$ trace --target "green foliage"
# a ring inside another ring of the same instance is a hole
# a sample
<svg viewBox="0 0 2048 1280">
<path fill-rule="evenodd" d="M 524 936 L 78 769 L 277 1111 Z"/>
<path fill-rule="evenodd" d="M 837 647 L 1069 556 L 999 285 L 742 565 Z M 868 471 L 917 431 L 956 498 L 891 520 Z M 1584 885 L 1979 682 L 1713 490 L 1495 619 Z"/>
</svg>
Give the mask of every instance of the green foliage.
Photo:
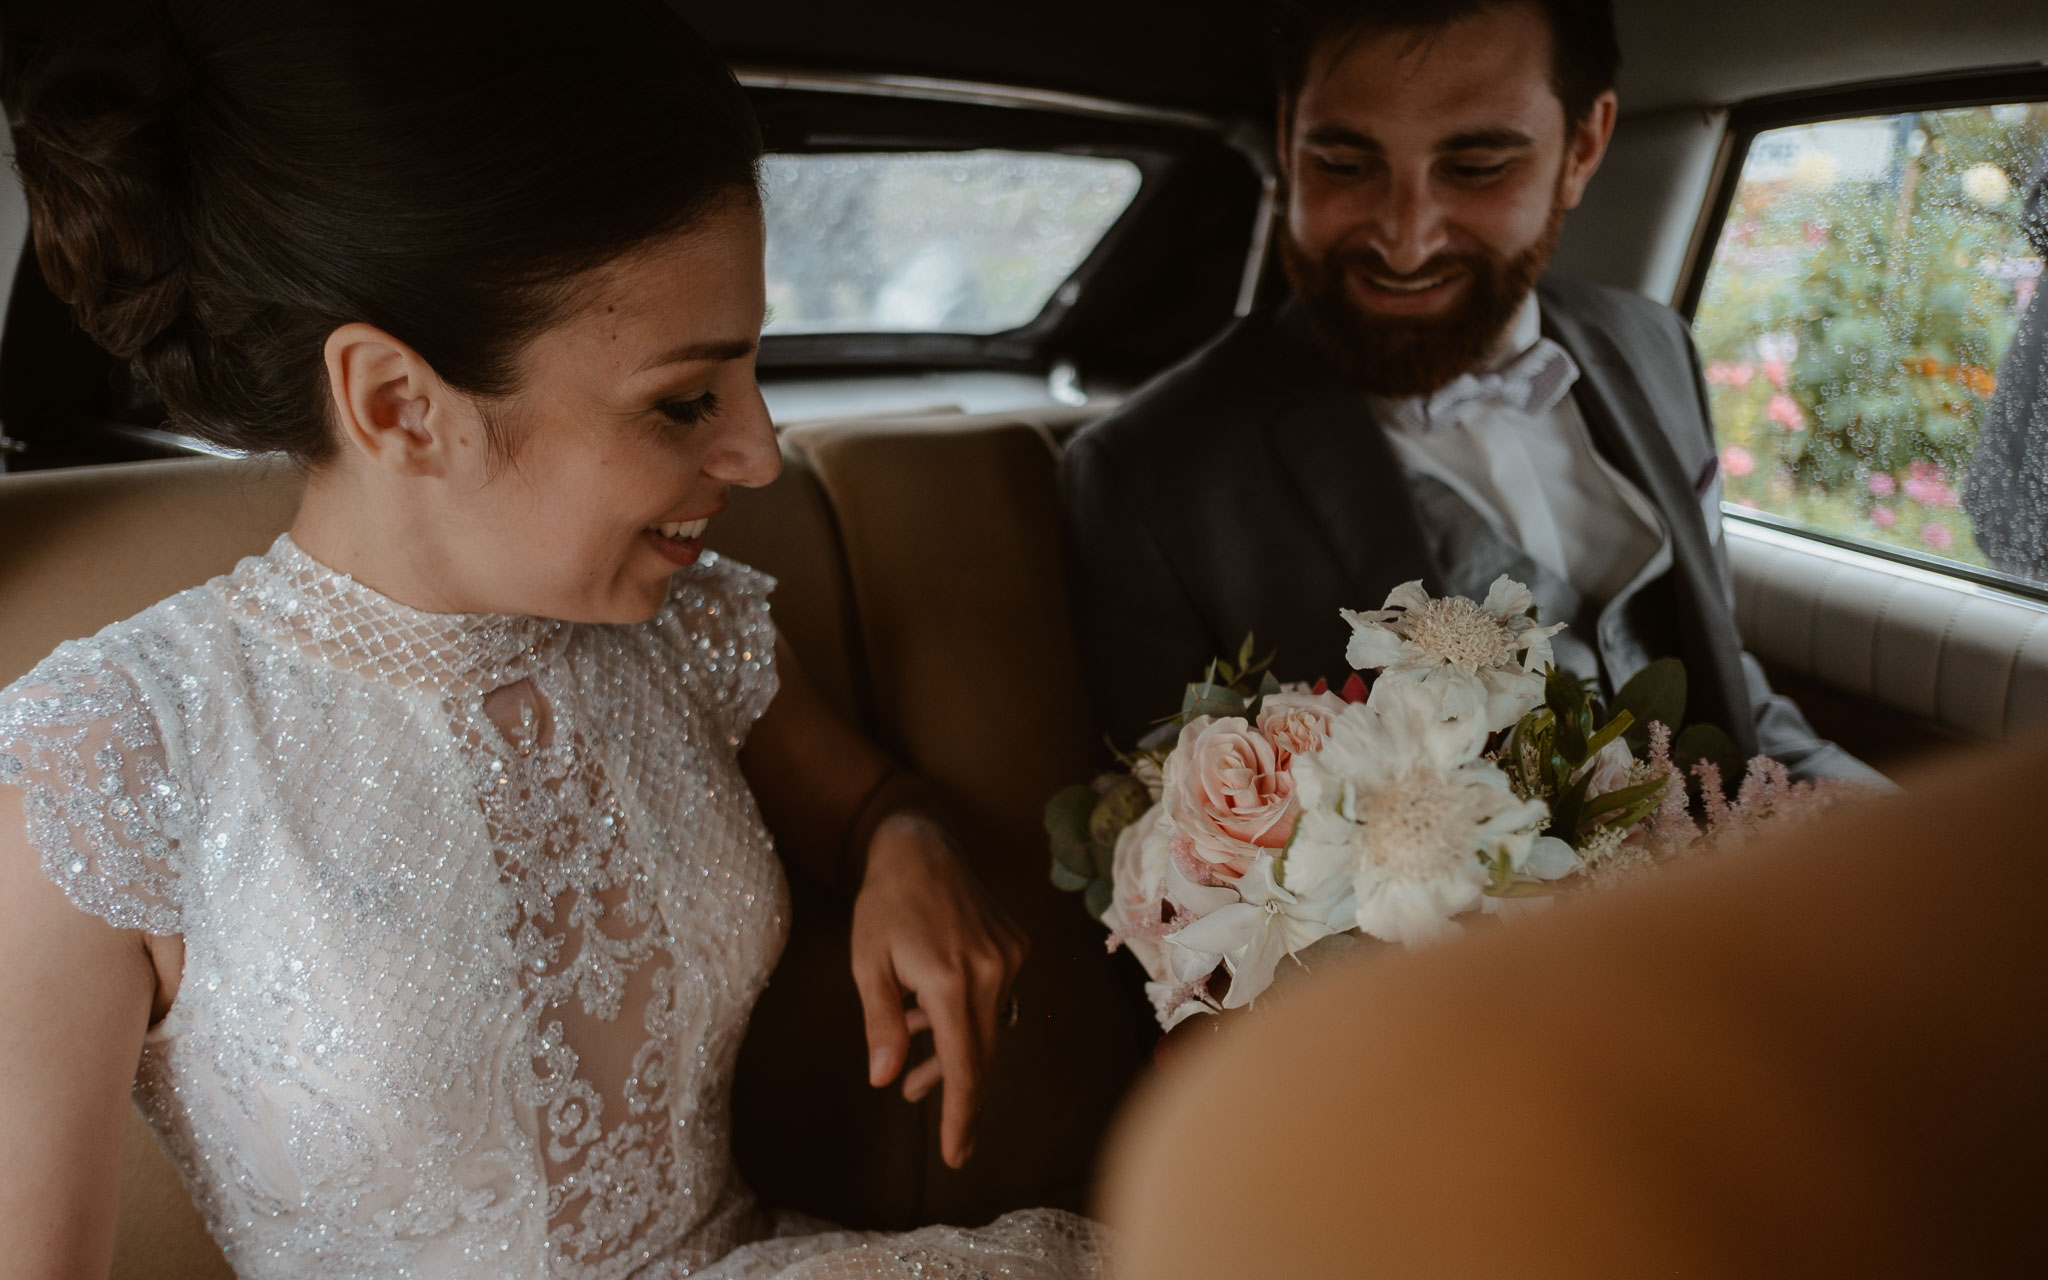
<svg viewBox="0 0 2048 1280">
<path fill-rule="evenodd" d="M 2048 104 L 1909 113 L 1869 127 L 1894 129 L 1888 169 L 1840 174 L 1821 148 L 1781 176 L 1742 181 L 1695 322 L 1725 460 L 1728 499 L 1848 535 L 1903 544 L 1982 564 L 1956 494 L 2015 326 L 2031 250 L 2020 230 L 2021 195 L 2048 152 Z"/>
</svg>

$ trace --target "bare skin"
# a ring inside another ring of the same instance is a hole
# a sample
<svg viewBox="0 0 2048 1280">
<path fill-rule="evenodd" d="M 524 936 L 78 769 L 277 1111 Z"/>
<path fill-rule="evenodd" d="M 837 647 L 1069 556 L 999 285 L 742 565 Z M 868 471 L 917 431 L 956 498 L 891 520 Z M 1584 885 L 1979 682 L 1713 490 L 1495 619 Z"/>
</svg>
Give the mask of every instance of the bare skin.
<svg viewBox="0 0 2048 1280">
<path fill-rule="evenodd" d="M 1504 2 L 1426 33 L 1403 30 L 1333 39 L 1316 52 L 1296 101 L 1279 112 L 1279 153 L 1289 189 L 1288 227 L 1296 243 L 1315 260 L 1343 250 L 1376 250 L 1392 275 L 1352 274 L 1346 283 L 1352 305 L 1379 315 L 1424 317 L 1442 313 L 1457 305 L 1470 278 L 1437 265 L 1444 256 L 1489 251 L 1498 259 L 1511 259 L 1541 236 L 1556 199 L 1575 209 L 1606 150 L 1618 107 L 1612 91 L 1599 96 L 1584 120 L 1571 129 L 1550 79 L 1550 32 L 1542 14 L 1532 5 Z"/>
<path fill-rule="evenodd" d="M 516 613 L 626 624 L 647 619 L 666 601 L 670 577 L 701 549 L 701 539 L 663 539 L 657 528 L 716 516 L 732 486 L 763 486 L 780 472 L 780 454 L 752 368 L 763 316 L 761 217 L 750 203 L 736 202 L 696 227 L 591 272 L 570 315 L 537 336 L 521 354 L 517 394 L 488 405 L 450 386 L 407 344 L 365 323 L 343 324 L 324 350 L 340 451 L 312 474 L 292 536 L 314 558 L 411 607 L 438 612 Z M 890 816 L 863 850 L 842 850 L 840 836 L 891 763 L 827 709 L 779 640 L 780 691 L 741 752 L 741 765 L 786 854 L 828 883 L 858 884 L 851 962 L 866 1014 L 872 1084 L 897 1082 L 913 1101 L 942 1087 L 941 1153 L 954 1168 L 965 1162 L 1000 1011 L 1027 947 L 963 868 L 941 826 L 913 812 Z M 27 838 L 20 791 L 0 785 L 0 1006 L 0 1074 L 17 1106 L 0 1172 L 0 1248 L 14 1277 L 105 1275 L 110 1259 L 125 1108 L 146 1031 L 172 1007 L 182 972 L 183 941 L 117 929 L 75 908 L 44 874 Z M 928 1032 L 935 1050 L 908 1071 L 912 1036 Z"/>
</svg>

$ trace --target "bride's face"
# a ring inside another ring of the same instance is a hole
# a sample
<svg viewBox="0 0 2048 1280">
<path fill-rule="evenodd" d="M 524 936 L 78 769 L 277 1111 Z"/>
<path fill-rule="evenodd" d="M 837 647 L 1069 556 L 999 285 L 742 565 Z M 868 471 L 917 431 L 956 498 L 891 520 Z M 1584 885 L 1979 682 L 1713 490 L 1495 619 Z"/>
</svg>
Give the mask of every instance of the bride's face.
<svg viewBox="0 0 2048 1280">
<path fill-rule="evenodd" d="M 475 409 L 474 436 L 458 430 L 463 463 L 449 479 L 441 553 L 467 610 L 607 622 L 642 621 L 666 601 L 670 577 L 702 554 L 705 525 L 725 507 L 730 486 L 764 486 L 780 471 L 780 452 L 754 375 L 764 311 L 762 221 L 752 203 L 736 201 L 686 231 L 622 257 L 590 274 L 574 314 L 535 337 L 523 353 L 520 389 L 511 399 Z M 495 431 L 499 450 L 485 444 Z"/>
</svg>

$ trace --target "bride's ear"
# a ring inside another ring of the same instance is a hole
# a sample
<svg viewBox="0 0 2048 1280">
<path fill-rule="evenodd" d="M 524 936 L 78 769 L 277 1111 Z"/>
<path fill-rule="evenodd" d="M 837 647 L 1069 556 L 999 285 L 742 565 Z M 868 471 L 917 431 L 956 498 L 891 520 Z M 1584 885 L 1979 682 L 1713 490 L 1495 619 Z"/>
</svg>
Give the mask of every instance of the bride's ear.
<svg viewBox="0 0 2048 1280">
<path fill-rule="evenodd" d="M 377 465 L 407 476 L 440 477 L 449 474 L 457 454 L 468 450 L 477 426 L 468 422 L 467 401 L 444 384 L 414 349 L 388 333 L 367 323 L 351 322 L 333 330 L 323 348 L 330 394 L 329 407 L 343 452 L 355 451 Z"/>
</svg>

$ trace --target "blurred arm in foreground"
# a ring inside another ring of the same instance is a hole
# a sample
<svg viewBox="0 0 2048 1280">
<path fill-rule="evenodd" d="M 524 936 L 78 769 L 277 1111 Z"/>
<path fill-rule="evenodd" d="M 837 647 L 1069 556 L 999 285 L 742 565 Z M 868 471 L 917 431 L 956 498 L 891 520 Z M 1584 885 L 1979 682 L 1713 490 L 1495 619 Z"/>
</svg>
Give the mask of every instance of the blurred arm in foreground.
<svg viewBox="0 0 2048 1280">
<path fill-rule="evenodd" d="M 1956 762 L 1912 780 L 1909 794 L 1846 810 L 1738 852 L 1444 948 L 1380 960 L 1334 976 L 1163 1075 L 1126 1124 L 1110 1162 L 1103 1209 L 1128 1236 L 1127 1280 L 1257 1276 L 1595 1276 L 2048 1274 L 2048 1241 L 2035 1226 L 2048 1187 L 2048 1039 L 2041 966 L 2048 845 L 2038 781 L 2048 774 L 2048 745 Z"/>
</svg>

